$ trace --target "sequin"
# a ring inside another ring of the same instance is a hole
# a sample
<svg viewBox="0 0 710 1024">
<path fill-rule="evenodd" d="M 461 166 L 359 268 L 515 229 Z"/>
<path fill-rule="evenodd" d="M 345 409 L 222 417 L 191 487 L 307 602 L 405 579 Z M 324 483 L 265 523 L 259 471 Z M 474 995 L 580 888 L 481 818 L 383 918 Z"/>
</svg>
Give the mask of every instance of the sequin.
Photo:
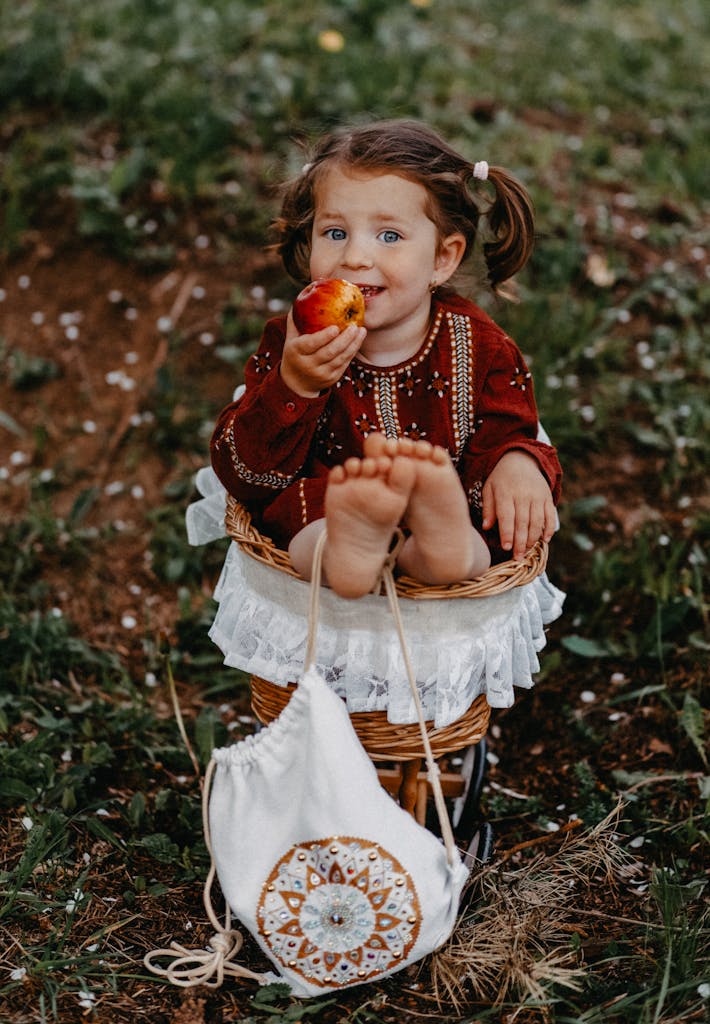
<svg viewBox="0 0 710 1024">
<path fill-rule="evenodd" d="M 406 959 L 418 936 L 420 924 L 418 898 L 411 879 L 401 864 L 386 851 L 363 840 L 339 837 L 336 844 L 332 837 L 323 841 L 298 844 L 284 855 L 265 881 L 258 910 L 263 926 L 261 931 L 276 960 L 315 984 L 345 986 L 379 975 Z"/>
</svg>

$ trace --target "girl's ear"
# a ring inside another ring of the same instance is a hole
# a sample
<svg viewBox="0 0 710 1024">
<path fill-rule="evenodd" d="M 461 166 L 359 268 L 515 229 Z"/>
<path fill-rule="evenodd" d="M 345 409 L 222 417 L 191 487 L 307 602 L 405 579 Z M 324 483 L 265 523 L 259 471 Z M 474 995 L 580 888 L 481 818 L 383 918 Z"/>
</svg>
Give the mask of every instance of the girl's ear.
<svg viewBox="0 0 710 1024">
<path fill-rule="evenodd" d="M 445 238 L 440 242 L 436 258 L 435 265 L 437 284 L 442 285 L 451 277 L 458 267 L 464 255 L 466 247 L 466 241 L 463 233 L 453 233 Z"/>
</svg>

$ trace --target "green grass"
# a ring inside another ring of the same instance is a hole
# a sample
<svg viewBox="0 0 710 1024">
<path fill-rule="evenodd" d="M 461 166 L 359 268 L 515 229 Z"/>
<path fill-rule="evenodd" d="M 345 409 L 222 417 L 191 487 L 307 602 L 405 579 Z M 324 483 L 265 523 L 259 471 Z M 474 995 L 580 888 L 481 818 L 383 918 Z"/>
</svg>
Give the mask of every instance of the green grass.
<svg viewBox="0 0 710 1024">
<path fill-rule="evenodd" d="M 530 358 L 545 424 L 560 450 L 569 492 L 553 557 L 555 579 L 569 591 L 565 613 L 543 658 L 541 683 L 554 674 L 607 695 L 582 715 L 571 692 L 560 721 L 575 737 L 576 757 L 557 783 L 568 810 L 596 822 L 624 797 L 623 840 L 643 839 L 637 851 L 651 883 L 634 925 L 615 926 L 580 995 L 549 988 L 547 1007 L 476 1008 L 474 1020 L 503 1020 L 502 1013 L 520 1011 L 522 1020 L 666 1024 L 700 1019 L 707 1004 L 708 919 L 703 906 L 702 852 L 708 844 L 707 675 L 708 426 L 708 190 L 707 5 L 695 0 L 669 5 L 658 0 L 541 0 L 534 4 L 353 0 L 312 6 L 241 0 L 96 0 L 26 0 L 0 8 L 0 246 L 8 267 L 32 245 L 33 231 L 60 225 L 67 240 L 148 268 L 171 266 L 195 223 L 205 225 L 230 268 L 262 249 L 274 207 L 273 187 L 304 160 L 294 142 L 341 120 L 412 115 L 431 121 L 471 156 L 509 166 L 529 184 L 538 211 L 538 247 L 520 282 L 521 303 L 489 308 Z M 58 464 L 51 479 L 32 469 L 31 500 L 23 516 L 0 521 L 0 798 L 5 816 L 0 878 L 0 927 L 8 941 L 0 992 L 15 1020 L 69 1021 L 102 998 L 107 1008 L 136 976 L 135 949 L 119 940 L 136 916 L 158 922 L 166 904 L 194 914 L 206 862 L 192 765 L 164 702 L 169 667 L 192 700 L 188 729 L 203 765 L 213 744 L 233 737 L 218 701 L 236 701 L 234 673 L 223 669 L 207 634 L 214 608 L 203 581 L 216 575 L 224 545 L 198 552 L 186 546 L 181 518 L 212 411 L 180 373 L 183 339 L 177 331 L 149 396 L 155 438 L 169 452 L 172 486 L 148 517 L 155 577 L 177 593 L 177 617 L 169 638 L 146 630 L 139 665 L 87 637 L 53 608 L 43 569 L 60 566 L 68 575 L 110 543 L 110 529 L 86 526 L 96 493 L 90 480 L 80 491 Z M 258 337 L 266 307 L 238 281 L 222 310 L 216 357 L 230 374 L 238 373 Z M 56 356 L 0 341 L 2 386 L 33 400 L 59 372 Z M 549 819 L 559 797 L 511 797 L 499 791 L 488 797 L 488 810 L 513 842 Z M 334 1020 L 331 1004 L 296 1003 L 268 990 L 254 997 L 245 1021 Z M 338 1009 L 341 1021 L 390 1021 L 387 991 L 372 987 Z M 672 767 L 627 770 L 620 760 L 632 722 L 637 744 L 665 744 Z M 269 296 L 289 300 L 293 287 L 270 263 L 264 277 Z M 344 48 L 331 53 L 318 42 L 323 30 L 340 32 Z M 14 445 L 20 428 L 0 408 L 0 429 Z M 69 514 L 56 514 L 56 500 L 70 488 Z M 47 439 L 38 427 L 34 441 L 38 453 Z"/>
</svg>

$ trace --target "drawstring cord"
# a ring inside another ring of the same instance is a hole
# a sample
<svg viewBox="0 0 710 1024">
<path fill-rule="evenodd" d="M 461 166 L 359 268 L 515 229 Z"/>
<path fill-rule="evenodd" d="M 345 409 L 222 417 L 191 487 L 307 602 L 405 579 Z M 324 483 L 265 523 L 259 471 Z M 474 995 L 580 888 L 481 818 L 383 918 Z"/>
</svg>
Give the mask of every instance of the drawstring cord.
<svg viewBox="0 0 710 1024">
<path fill-rule="evenodd" d="M 186 988 L 202 985 L 211 988 L 221 987 L 225 976 L 253 980 L 263 985 L 269 981 L 267 977 L 232 962 L 242 948 L 244 941 L 241 932 L 231 928 L 231 908 L 226 904 L 224 926 L 217 918 L 211 900 L 211 890 L 216 874 L 209 823 L 209 795 L 216 762 L 211 758 L 202 785 L 202 817 L 204 837 L 210 858 L 210 868 L 203 887 L 203 903 L 208 918 L 215 932 L 204 949 L 189 949 L 174 941 L 167 947 L 154 950 L 145 955 L 143 963 L 152 973 L 164 977 L 175 986 Z M 166 968 L 152 962 L 157 958 L 172 958 Z"/>
<path fill-rule="evenodd" d="M 398 528 L 395 534 L 395 540 L 384 563 L 381 574 L 389 604 L 394 620 L 403 657 L 405 669 L 417 715 L 427 767 L 427 776 L 431 786 L 449 866 L 453 866 L 456 862 L 458 855 L 440 781 L 440 770 L 433 756 L 421 702 L 405 637 L 403 623 L 393 575 L 397 557 L 404 542 L 404 535 Z M 310 592 L 309 627 L 304 665 L 304 672 L 315 665 L 316 636 L 319 616 L 319 601 L 323 556 L 327 536 L 324 530 L 318 539 L 314 552 Z"/>
<path fill-rule="evenodd" d="M 210 867 L 203 889 L 203 902 L 207 916 L 215 931 L 206 948 L 191 950 L 174 941 L 167 947 L 154 950 L 146 954 L 143 961 L 147 969 L 176 986 L 186 988 L 202 985 L 211 988 L 220 988 L 226 976 L 253 980 L 263 985 L 269 978 L 232 962 L 242 948 L 244 940 L 240 932 L 231 928 L 231 909 L 226 904 L 224 925 L 217 919 L 211 900 L 211 890 L 216 874 L 209 823 L 209 795 L 216 762 L 212 758 L 209 763 L 202 786 L 202 818 L 205 841 L 210 857 Z M 395 542 L 383 566 L 381 576 L 397 631 L 406 671 L 418 719 L 427 766 L 428 779 L 431 786 L 449 866 L 456 862 L 457 851 L 439 777 L 440 771 L 432 752 L 423 711 L 405 638 L 403 624 L 393 574 L 397 556 L 404 541 L 403 533 L 398 529 Z M 309 605 L 309 625 L 304 664 L 304 674 L 315 665 L 315 658 L 323 553 L 327 535 L 323 530 L 314 549 Z M 167 957 L 172 958 L 167 967 L 162 967 L 153 960 Z"/>
</svg>

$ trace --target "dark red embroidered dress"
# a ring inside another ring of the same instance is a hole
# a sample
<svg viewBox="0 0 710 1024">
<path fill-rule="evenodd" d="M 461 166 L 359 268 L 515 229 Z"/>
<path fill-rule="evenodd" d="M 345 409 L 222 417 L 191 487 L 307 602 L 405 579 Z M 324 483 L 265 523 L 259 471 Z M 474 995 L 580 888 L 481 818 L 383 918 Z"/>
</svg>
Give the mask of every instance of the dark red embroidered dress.
<svg viewBox="0 0 710 1024">
<path fill-rule="evenodd" d="M 279 370 L 285 334 L 285 316 L 267 322 L 259 348 L 249 360 L 245 372 L 246 393 L 221 412 L 212 440 L 212 464 L 225 488 L 252 511 L 256 525 L 283 547 L 307 523 L 323 516 L 327 472 L 351 455 L 362 456 L 364 437 L 376 430 L 390 437 L 422 438 L 448 449 L 468 496 L 474 524 L 480 527 L 480 497 L 483 484 L 500 457 L 510 450 L 521 449 L 534 457 L 558 501 L 562 474 L 554 448 L 537 439 L 538 422 L 531 377 L 518 347 L 482 310 L 466 299 L 453 295 L 434 301 L 432 328 L 418 352 L 404 363 L 380 368 L 354 358 L 340 382 L 316 398 L 304 398 L 291 391 L 282 381 Z M 496 557 L 510 557 L 497 550 L 497 531 L 486 537 Z"/>
</svg>

